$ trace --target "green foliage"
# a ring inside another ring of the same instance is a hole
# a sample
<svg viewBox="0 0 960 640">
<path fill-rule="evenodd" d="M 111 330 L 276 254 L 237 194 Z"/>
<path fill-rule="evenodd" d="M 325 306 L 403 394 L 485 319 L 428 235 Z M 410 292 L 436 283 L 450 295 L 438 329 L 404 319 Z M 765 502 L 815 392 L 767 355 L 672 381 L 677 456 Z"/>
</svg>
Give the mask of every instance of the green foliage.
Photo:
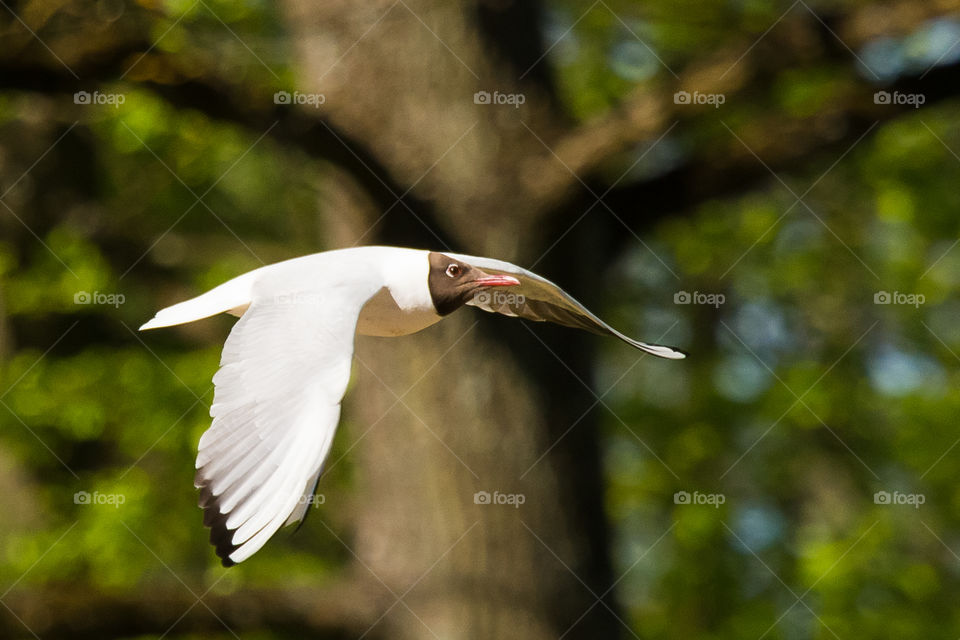
<svg viewBox="0 0 960 640">
<path fill-rule="evenodd" d="M 951 419 L 960 406 L 955 284 L 960 248 L 952 247 L 960 230 L 956 185 L 960 164 L 947 147 L 960 148 L 955 103 L 951 103 L 883 125 L 822 178 L 800 206 L 773 177 L 766 188 L 730 200 L 707 202 L 691 215 L 666 222 L 651 239 L 652 251 L 679 275 L 676 280 L 640 245 L 618 268 L 629 295 L 614 308 L 626 321 L 641 305 L 645 312 L 634 333 L 686 346 L 693 355 L 680 366 L 611 349 L 601 373 L 600 391 L 613 384 L 611 408 L 625 421 L 608 420 L 608 504 L 617 526 L 625 599 L 641 636 L 658 636 L 669 624 L 651 607 L 663 608 L 684 637 L 826 637 L 864 634 L 880 638 L 935 635 L 960 629 L 955 607 L 958 510 L 956 430 Z M 720 306 L 672 304 L 675 291 L 724 294 Z M 923 305 L 874 304 L 879 291 L 924 295 Z M 724 495 L 722 505 L 674 504 L 674 492 Z M 874 493 L 921 494 L 923 504 L 876 504 Z M 788 176 L 803 192 L 833 161 Z"/>
<path fill-rule="evenodd" d="M 0 526 L 0 583 L 27 590 L 40 585 L 83 585 L 107 595 L 148 588 L 163 592 L 184 589 L 181 583 L 215 585 L 218 594 L 248 586 L 276 588 L 307 582 L 315 586 L 344 563 L 342 548 L 281 534 L 262 554 L 263 562 L 225 572 L 206 540 L 193 484 L 193 461 L 200 434 L 208 427 L 212 385 L 228 320 L 212 321 L 195 331 L 139 335 L 136 330 L 156 309 L 268 262 L 321 249 L 304 230 L 316 228 L 317 190 L 323 167 L 250 132 L 171 105 L 131 82 L 99 89 L 126 95 L 123 106 L 88 108 L 77 127 L 84 130 L 86 149 L 52 151 L 78 166 L 97 167 L 86 200 L 48 226 L 39 197 L 23 206 L 27 224 L 39 234 L 0 239 L 0 302 L 15 341 L 0 344 L 0 353 L 8 355 L 0 370 L 0 448 L 6 468 L 0 475 L 4 508 L 15 514 Z M 283 85 L 200 4 L 172 3 L 153 26 L 159 47 L 199 64 L 220 64 L 236 71 L 236 81 L 272 88 Z M 276 27 L 266 23 L 267 4 L 213 3 L 216 13 L 251 40 L 276 36 Z M 0 126 L 12 131 L 22 127 L 34 107 L 26 94 L 6 93 L 0 96 Z M 325 480 L 329 497 L 345 484 L 347 464 Z M 282 49 L 263 61 L 287 77 Z M 57 137 L 29 143 L 35 160 Z"/>
</svg>

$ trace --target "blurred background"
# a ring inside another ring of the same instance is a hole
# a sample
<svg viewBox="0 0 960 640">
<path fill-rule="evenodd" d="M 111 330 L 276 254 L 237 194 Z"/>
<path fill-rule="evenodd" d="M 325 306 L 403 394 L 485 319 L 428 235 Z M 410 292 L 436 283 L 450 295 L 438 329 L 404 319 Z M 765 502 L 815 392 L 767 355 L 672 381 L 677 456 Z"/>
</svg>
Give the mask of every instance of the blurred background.
<svg viewBox="0 0 960 640">
<path fill-rule="evenodd" d="M 515 0 L 228 1 L 224 0 L 53 0 L 0 3 L 0 597 L 0 636 L 12 638 L 852 638 L 956 637 L 960 632 L 960 492 L 957 488 L 960 315 L 960 1 L 942 0 L 730 2 Z M 687 361 L 657 361 L 608 338 L 464 310 L 420 334 L 397 340 L 360 337 L 336 445 L 306 524 L 295 536 L 285 529 L 247 563 L 224 570 L 209 546 L 192 484 L 196 442 L 209 424 L 212 378 L 233 318 L 221 317 L 142 335 L 135 329 L 157 310 L 264 264 L 331 248 L 380 243 L 465 252 L 513 261 L 551 278 L 631 337 L 680 346 L 691 354 Z"/>
</svg>

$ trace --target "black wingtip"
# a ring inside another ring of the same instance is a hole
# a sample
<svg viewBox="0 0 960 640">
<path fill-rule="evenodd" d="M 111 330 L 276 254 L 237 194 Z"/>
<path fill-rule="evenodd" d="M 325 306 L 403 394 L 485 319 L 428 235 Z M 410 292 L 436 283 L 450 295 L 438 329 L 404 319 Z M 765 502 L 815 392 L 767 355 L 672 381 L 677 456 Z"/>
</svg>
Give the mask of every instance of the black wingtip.
<svg viewBox="0 0 960 640">
<path fill-rule="evenodd" d="M 226 524 L 228 515 L 220 512 L 219 505 L 219 498 L 212 493 L 207 485 L 199 486 L 200 492 L 198 503 L 204 510 L 203 515 L 203 524 L 210 529 L 210 543 L 214 546 L 217 556 L 221 558 L 221 562 L 224 567 L 230 567 L 238 564 L 229 557 L 239 546 L 231 542 L 236 529 L 229 529 Z"/>
</svg>

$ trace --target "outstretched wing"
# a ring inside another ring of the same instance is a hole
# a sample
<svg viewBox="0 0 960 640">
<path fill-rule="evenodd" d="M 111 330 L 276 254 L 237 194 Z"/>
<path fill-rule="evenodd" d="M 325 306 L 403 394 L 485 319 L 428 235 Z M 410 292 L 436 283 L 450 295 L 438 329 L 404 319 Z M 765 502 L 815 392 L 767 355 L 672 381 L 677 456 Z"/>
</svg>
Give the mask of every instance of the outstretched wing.
<svg viewBox="0 0 960 640">
<path fill-rule="evenodd" d="M 604 335 L 614 336 L 634 347 L 656 356 L 671 359 L 681 359 L 686 357 L 685 353 L 672 347 L 645 343 L 630 338 L 608 325 L 554 283 L 536 274 L 508 262 L 487 258 L 457 254 L 444 254 L 493 274 L 505 274 L 517 278 L 522 284 L 502 291 L 490 290 L 466 303 L 486 311 L 538 321 L 547 321 Z"/>
<path fill-rule="evenodd" d="M 323 298 L 318 294 L 295 294 L 254 301 L 234 326 L 224 346 L 220 369 L 214 377 L 215 393 L 211 413 L 213 424 L 200 438 L 195 485 L 201 490 L 200 505 L 204 510 L 204 524 L 211 528 L 211 541 L 226 567 L 244 560 L 257 551 L 281 527 L 304 517 L 323 463 L 330 450 L 351 368 L 354 335 L 361 302 L 345 300 L 332 291 Z"/>
</svg>

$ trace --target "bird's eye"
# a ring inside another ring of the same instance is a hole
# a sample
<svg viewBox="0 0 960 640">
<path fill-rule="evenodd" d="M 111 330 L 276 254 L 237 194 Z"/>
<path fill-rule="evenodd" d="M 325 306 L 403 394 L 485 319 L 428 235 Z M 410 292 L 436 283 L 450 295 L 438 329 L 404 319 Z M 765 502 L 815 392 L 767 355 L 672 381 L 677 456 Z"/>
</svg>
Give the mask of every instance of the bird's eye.
<svg viewBox="0 0 960 640">
<path fill-rule="evenodd" d="M 458 277 L 461 273 L 461 269 L 459 265 L 455 263 L 451 263 L 447 268 L 445 273 L 449 277 L 454 278 Z"/>
</svg>

